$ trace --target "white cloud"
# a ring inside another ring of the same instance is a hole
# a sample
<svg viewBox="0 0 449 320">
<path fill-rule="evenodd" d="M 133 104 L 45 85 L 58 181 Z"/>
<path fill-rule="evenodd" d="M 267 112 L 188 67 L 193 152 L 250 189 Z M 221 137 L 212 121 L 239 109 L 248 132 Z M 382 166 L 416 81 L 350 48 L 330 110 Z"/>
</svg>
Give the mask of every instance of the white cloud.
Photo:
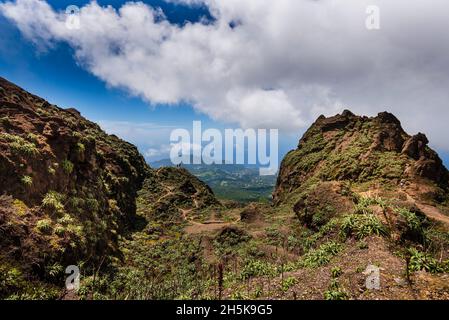
<svg viewBox="0 0 449 320">
<path fill-rule="evenodd" d="M 123 121 L 119 121 L 99 120 L 97 122 L 103 130 L 110 134 L 114 134 L 125 140 L 133 143 L 139 145 L 146 145 L 153 144 L 159 142 L 166 142 L 169 138 L 171 131 L 176 127 L 168 126 L 162 126 L 152 123 L 142 123 Z"/>
<path fill-rule="evenodd" d="M 310 122 L 320 113 L 331 114 L 345 107 L 359 113 L 373 114 L 385 110 L 395 112 L 409 131 L 426 131 L 435 145 L 449 150 L 448 104 L 449 100 L 449 20 L 447 14 L 449 7 L 447 0 L 346 0 L 344 4 L 336 0 L 170 0 L 192 4 L 205 3 L 216 20 L 211 24 L 189 23 L 181 27 L 168 22 L 161 13 L 142 3 L 127 2 L 117 11 L 111 7 L 101 7 L 94 2 L 81 8 L 81 30 L 66 29 L 64 14 L 56 12 L 42 0 L 18 0 L 0 4 L 0 11 L 15 23 L 23 34 L 41 47 L 47 47 L 58 41 L 68 42 L 75 50 L 76 59 L 88 70 L 113 87 L 120 87 L 153 103 L 174 103 L 185 101 L 192 102 L 196 110 L 208 114 L 212 119 L 239 123 L 244 127 L 273 127 L 293 131 Z M 365 27 L 367 5 L 379 5 L 381 15 L 381 30 L 369 32 Z M 237 24 L 236 29 L 229 26 L 230 22 Z"/>
<path fill-rule="evenodd" d="M 145 151 L 144 156 L 149 160 L 164 158 L 168 158 L 170 153 L 171 147 L 170 145 L 162 145 L 157 148 L 150 148 Z"/>
</svg>

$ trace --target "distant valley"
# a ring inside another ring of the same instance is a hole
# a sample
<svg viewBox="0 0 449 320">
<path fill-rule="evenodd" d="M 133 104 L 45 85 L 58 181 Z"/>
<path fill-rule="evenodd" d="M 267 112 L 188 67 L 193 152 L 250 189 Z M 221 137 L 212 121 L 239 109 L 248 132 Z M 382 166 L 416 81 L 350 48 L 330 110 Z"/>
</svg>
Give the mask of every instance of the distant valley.
<svg viewBox="0 0 449 320">
<path fill-rule="evenodd" d="M 209 165 L 203 164 L 191 164 L 182 166 L 195 176 L 210 186 L 218 198 L 226 200 L 232 200 L 247 203 L 257 201 L 266 202 L 271 201 L 273 191 L 276 184 L 277 176 L 260 176 L 258 167 L 254 165 L 218 164 Z M 149 164 L 156 169 L 163 167 L 172 167 L 174 166 L 169 159 L 165 159 Z"/>
</svg>

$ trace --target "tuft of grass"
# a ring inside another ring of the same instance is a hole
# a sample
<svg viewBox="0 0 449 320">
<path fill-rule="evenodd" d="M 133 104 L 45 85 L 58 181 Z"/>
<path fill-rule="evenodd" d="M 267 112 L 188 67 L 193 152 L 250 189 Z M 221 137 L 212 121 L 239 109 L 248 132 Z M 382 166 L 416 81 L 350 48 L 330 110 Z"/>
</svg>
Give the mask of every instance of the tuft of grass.
<svg viewBox="0 0 449 320">
<path fill-rule="evenodd" d="M 27 140 L 28 140 L 33 143 L 36 144 L 38 143 L 39 139 L 39 138 L 36 134 L 30 133 L 28 133 L 27 136 Z"/>
<path fill-rule="evenodd" d="M 362 239 L 371 235 L 386 236 L 388 233 L 386 228 L 378 218 L 373 214 L 367 214 L 363 215 L 357 214 L 352 214 L 345 217 L 342 222 L 340 231 L 340 235 L 346 238 L 354 236 L 358 239 Z"/>
<path fill-rule="evenodd" d="M 333 267 L 331 270 L 331 277 L 335 279 L 336 278 L 340 277 L 343 273 L 342 269 L 339 267 Z"/>
<path fill-rule="evenodd" d="M 6 133 L 0 133 L 0 140 L 2 140 L 8 143 L 12 151 L 19 155 L 32 157 L 36 156 L 40 153 L 39 152 L 35 144 L 27 141 L 21 137 L 20 136 Z"/>
<path fill-rule="evenodd" d="M 332 279 L 328 289 L 324 294 L 324 298 L 327 300 L 347 300 L 348 296 L 345 290 L 342 288 L 337 279 Z"/>
<path fill-rule="evenodd" d="M 66 231 L 66 229 L 61 225 L 57 225 L 54 230 L 54 233 L 59 236 L 62 237 L 65 235 Z"/>
<path fill-rule="evenodd" d="M 252 260 L 248 260 L 241 271 L 240 275 L 240 279 L 243 280 L 247 280 L 253 277 L 263 276 L 267 276 L 274 277 L 277 273 L 276 266 L 267 262 L 260 260 L 256 260 L 250 259 Z"/>
<path fill-rule="evenodd" d="M 62 166 L 63 171 L 67 174 L 71 174 L 73 172 L 74 168 L 74 164 L 69 160 L 65 159 L 66 160 L 63 160 L 61 164 Z"/>
<path fill-rule="evenodd" d="M 408 268 L 410 272 L 415 272 L 423 270 L 430 273 L 436 273 L 449 272 L 449 261 L 440 262 L 427 253 L 421 252 L 414 248 L 409 248 L 408 253 L 410 256 L 410 260 Z"/>
<path fill-rule="evenodd" d="M 3 116 L 5 117 L 1 117 L 0 120 L 0 124 L 5 125 L 3 126 L 7 126 L 11 125 L 11 121 L 8 116 Z"/>
<path fill-rule="evenodd" d="M 36 222 L 36 229 L 40 232 L 44 234 L 51 234 L 52 230 L 53 230 L 52 225 L 52 221 L 49 219 L 43 219 Z"/>
<path fill-rule="evenodd" d="M 309 251 L 302 259 L 299 263 L 300 267 L 315 268 L 324 265 L 330 262 L 330 260 L 342 250 L 342 245 L 333 241 L 331 241 L 321 245 L 319 248 Z"/>
<path fill-rule="evenodd" d="M 26 204 L 22 201 L 18 199 L 14 199 L 13 204 L 12 202 L 14 209 L 15 207 L 16 213 L 20 216 L 24 216 L 29 210 L 29 209 Z"/>
<path fill-rule="evenodd" d="M 33 180 L 31 176 L 25 175 L 21 178 L 21 182 L 24 186 L 29 187 L 31 187 L 33 183 Z"/>
<path fill-rule="evenodd" d="M 46 208 L 52 209 L 57 212 L 63 212 L 64 210 L 64 206 L 62 203 L 63 199 L 64 201 L 64 196 L 54 191 L 49 191 L 44 197 L 42 201 L 42 205 Z"/>
<path fill-rule="evenodd" d="M 290 288 L 297 284 L 297 282 L 298 282 L 296 278 L 291 276 L 285 279 L 281 282 L 281 289 L 283 292 L 287 292 Z"/>
</svg>

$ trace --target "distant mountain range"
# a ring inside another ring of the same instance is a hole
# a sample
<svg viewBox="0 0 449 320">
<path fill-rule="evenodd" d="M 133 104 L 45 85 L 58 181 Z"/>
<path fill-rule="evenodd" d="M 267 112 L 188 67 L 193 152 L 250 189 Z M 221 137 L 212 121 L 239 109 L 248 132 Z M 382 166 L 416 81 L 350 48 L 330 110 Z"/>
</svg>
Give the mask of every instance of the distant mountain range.
<svg viewBox="0 0 449 320">
<path fill-rule="evenodd" d="M 259 171 L 259 167 L 255 165 L 219 164 L 207 165 L 203 163 L 201 164 L 195 164 L 183 165 L 181 166 L 210 186 L 218 198 L 238 201 L 242 202 L 261 201 L 270 201 L 276 182 L 277 176 L 260 176 Z M 169 159 L 164 159 L 150 164 L 155 169 L 163 167 L 175 167 Z"/>
</svg>

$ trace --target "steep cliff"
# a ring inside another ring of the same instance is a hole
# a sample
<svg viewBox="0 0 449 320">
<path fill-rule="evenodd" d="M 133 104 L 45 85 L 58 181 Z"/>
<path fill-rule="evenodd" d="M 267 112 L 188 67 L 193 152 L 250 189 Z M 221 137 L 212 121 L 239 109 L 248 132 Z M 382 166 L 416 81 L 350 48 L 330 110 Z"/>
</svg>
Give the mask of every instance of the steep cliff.
<svg viewBox="0 0 449 320">
<path fill-rule="evenodd" d="M 96 124 L 84 119 L 76 109 L 63 109 L 25 91 L 0 77 L 0 270 L 3 275 L 0 279 L 0 297 L 17 294 L 21 297 L 41 298 L 58 293 L 57 287 L 62 288 L 65 267 L 69 265 L 83 266 L 86 274 L 106 266 L 113 256 L 120 257 L 119 238 L 133 231 L 140 218 L 136 213 L 136 200 L 142 187 L 149 203 L 144 209 L 150 215 L 154 212 L 163 215 L 175 214 L 181 216 L 178 206 L 184 210 L 200 208 L 218 202 L 209 188 L 184 170 L 177 168 L 153 170 L 148 166 L 136 147 L 112 135 L 108 135 Z M 57 284 L 56 291 L 42 289 L 31 292 L 33 287 L 53 284 Z"/>
</svg>

